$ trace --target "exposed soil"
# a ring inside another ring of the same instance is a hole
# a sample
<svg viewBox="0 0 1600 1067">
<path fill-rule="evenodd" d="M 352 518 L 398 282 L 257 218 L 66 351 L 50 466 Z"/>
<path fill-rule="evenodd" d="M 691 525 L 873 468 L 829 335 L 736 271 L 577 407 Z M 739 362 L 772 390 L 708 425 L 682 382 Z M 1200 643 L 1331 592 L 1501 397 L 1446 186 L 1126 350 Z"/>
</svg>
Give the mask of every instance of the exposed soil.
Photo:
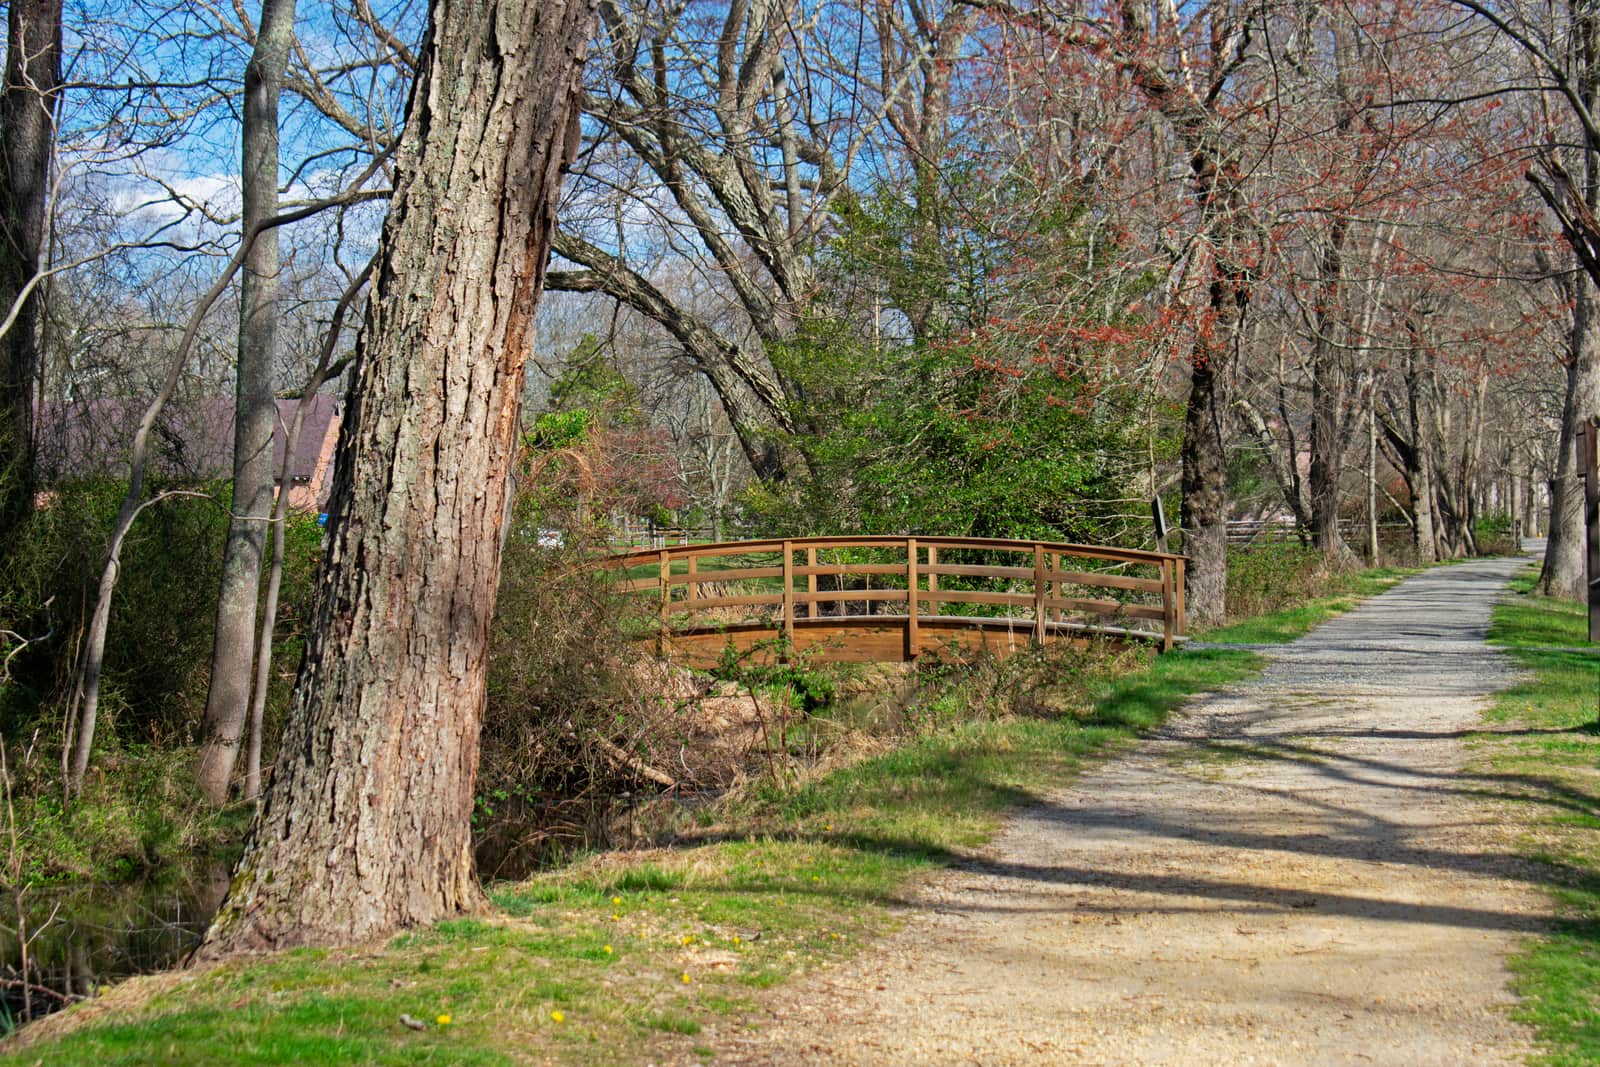
<svg viewBox="0 0 1600 1067">
<path fill-rule="evenodd" d="M 1052 802 L 1021 814 L 983 855 L 932 880 L 908 908 L 905 928 L 844 966 L 815 973 L 781 995 L 762 1015 L 695 1038 L 729 1064 L 1314 1063 L 1485 1064 L 1520 1061 L 1531 1049 L 1529 1032 L 1510 1020 L 1505 958 L 1522 936 L 1548 921 L 1549 905 L 1495 832 L 1497 782 L 1461 771 L 1484 697 L 1511 680 L 1510 663 L 1482 642 L 1491 606 L 1517 561 L 1481 561 L 1430 570 L 1277 651 L 1261 677 L 1193 704 L 1156 737 L 1081 780 Z"/>
</svg>

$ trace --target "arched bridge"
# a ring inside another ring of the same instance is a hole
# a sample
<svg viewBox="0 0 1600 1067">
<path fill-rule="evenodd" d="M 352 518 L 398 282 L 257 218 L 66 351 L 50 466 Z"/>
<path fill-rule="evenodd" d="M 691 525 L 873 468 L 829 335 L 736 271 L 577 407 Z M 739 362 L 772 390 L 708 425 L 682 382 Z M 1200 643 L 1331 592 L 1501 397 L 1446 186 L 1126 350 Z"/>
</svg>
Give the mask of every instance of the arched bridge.
<svg viewBox="0 0 1600 1067">
<path fill-rule="evenodd" d="M 658 651 L 693 666 L 715 666 L 730 644 L 741 654 L 779 637 L 825 661 L 907 661 L 929 652 L 955 657 L 983 648 L 1001 656 L 1034 643 L 1104 639 L 1155 643 L 1167 651 L 1184 638 L 1184 557 L 1173 554 L 1043 541 L 932 537 L 860 536 L 840 538 L 815 537 L 684 545 L 636 551 L 609 557 L 604 565 L 622 572 L 622 590 L 653 596 L 654 640 Z"/>
</svg>

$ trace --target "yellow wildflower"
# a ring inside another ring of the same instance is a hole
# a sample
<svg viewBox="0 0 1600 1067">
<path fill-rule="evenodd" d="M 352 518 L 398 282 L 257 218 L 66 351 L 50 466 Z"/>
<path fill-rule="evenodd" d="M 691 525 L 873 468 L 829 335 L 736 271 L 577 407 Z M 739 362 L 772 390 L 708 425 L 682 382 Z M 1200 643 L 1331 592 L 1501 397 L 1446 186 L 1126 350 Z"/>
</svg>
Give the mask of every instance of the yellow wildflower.
<svg viewBox="0 0 1600 1067">
<path fill-rule="evenodd" d="M 560 1010 L 553 1010 L 550 1014 L 552 1021 L 558 1024 L 564 1022 L 565 1016 Z"/>
<path fill-rule="evenodd" d="M 440 1027 L 450 1025 L 452 1021 L 451 1015 L 447 1014 L 441 1014 L 436 1017 L 436 1022 Z"/>
</svg>

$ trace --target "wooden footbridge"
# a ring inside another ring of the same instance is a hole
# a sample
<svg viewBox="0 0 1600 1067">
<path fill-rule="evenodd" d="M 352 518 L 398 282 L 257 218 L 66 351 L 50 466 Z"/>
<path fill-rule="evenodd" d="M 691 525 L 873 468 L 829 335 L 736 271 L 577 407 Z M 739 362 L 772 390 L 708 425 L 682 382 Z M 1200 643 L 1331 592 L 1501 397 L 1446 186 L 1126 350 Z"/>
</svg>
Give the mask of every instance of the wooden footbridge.
<svg viewBox="0 0 1600 1067">
<path fill-rule="evenodd" d="M 653 596 L 653 639 L 659 653 L 693 666 L 715 666 L 730 645 L 740 654 L 778 645 L 777 638 L 826 662 L 907 661 L 929 652 L 955 658 L 982 649 L 1002 656 L 1035 643 L 1101 640 L 1150 642 L 1167 651 L 1184 639 L 1184 557 L 1172 554 L 1041 541 L 930 537 L 862 536 L 842 538 L 798 538 L 671 546 L 609 556 L 605 565 L 620 572 L 623 591 Z"/>
</svg>

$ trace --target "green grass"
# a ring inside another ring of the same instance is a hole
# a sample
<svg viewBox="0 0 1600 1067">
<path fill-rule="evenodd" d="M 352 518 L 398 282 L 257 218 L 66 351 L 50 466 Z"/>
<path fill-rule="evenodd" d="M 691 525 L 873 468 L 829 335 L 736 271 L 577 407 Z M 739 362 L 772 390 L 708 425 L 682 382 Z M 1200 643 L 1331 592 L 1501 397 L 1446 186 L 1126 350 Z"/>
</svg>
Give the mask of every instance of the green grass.
<svg viewBox="0 0 1600 1067">
<path fill-rule="evenodd" d="M 1196 639 L 1208 642 L 1253 644 L 1284 643 L 1298 638 L 1328 619 L 1352 608 L 1363 599 L 1392 587 L 1404 578 L 1420 572 L 1419 568 L 1386 567 L 1327 577 L 1320 584 L 1319 595 L 1309 597 L 1294 606 L 1197 633 Z"/>
<path fill-rule="evenodd" d="M 1517 1017 L 1535 1028 L 1542 1048 L 1537 1062 L 1563 1065 L 1600 1063 L 1600 733 L 1595 730 L 1599 660 L 1593 655 L 1570 651 L 1587 645 L 1584 606 L 1531 595 L 1532 571 L 1514 581 L 1512 592 L 1495 610 L 1489 640 L 1505 646 L 1527 673 L 1521 682 L 1501 694 L 1486 716 L 1498 726 L 1521 729 L 1489 735 L 1479 744 L 1477 759 L 1513 784 L 1508 826 L 1520 852 L 1539 866 L 1545 885 L 1560 906 L 1561 922 L 1550 935 L 1532 940 L 1511 962 L 1520 1003 Z"/>
<path fill-rule="evenodd" d="M 926 874 L 987 843 L 1010 811 L 1055 793 L 1094 760 L 1127 744 L 1193 695 L 1236 681 L 1258 669 L 1259 657 L 1240 650 L 1198 650 L 1116 659 L 1116 670 L 1064 671 L 1063 691 L 1031 713 L 939 727 L 895 748 L 792 788 L 754 789 L 667 849 L 595 855 L 526 882 L 492 886 L 493 913 L 444 923 L 368 949 L 293 953 L 192 973 L 137 979 L 33 1032 L 35 1043 L 0 1055 L 0 1064 L 46 1062 L 73 1065 L 323 1062 L 400 1063 L 642 1063 L 656 1057 L 697 1055 L 712 1027 L 740 1025 L 765 991 L 801 971 L 826 966 L 897 926 L 895 908 Z M 1395 578 L 1383 574 L 1315 604 L 1207 636 L 1223 640 L 1286 640 Z M 400 1024 L 402 1013 L 425 1023 L 420 1032 Z"/>
</svg>

